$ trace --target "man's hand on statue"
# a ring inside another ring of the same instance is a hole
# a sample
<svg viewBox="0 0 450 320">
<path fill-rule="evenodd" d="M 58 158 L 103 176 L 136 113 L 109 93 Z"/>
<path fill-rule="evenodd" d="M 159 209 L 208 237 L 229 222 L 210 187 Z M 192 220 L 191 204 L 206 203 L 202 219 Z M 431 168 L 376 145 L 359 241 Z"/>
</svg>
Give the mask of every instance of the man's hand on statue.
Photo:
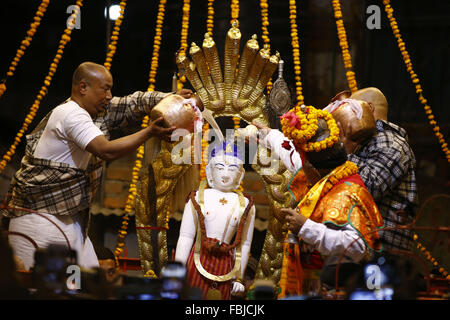
<svg viewBox="0 0 450 320">
<path fill-rule="evenodd" d="M 245 288 L 243 284 L 239 282 L 235 281 L 232 284 L 231 293 L 232 295 L 241 296 L 242 296 L 245 291 Z"/>
<path fill-rule="evenodd" d="M 172 132 L 177 128 L 173 126 L 169 128 L 166 128 L 159 125 L 163 123 L 164 118 L 163 117 L 159 117 L 150 123 L 149 127 L 148 127 L 151 134 L 151 136 L 153 136 L 157 137 L 162 140 L 170 141 Z"/>
<path fill-rule="evenodd" d="M 183 88 L 183 89 L 177 91 L 175 94 L 179 95 L 186 99 L 187 99 L 191 98 L 193 94 L 192 90 Z"/>
<path fill-rule="evenodd" d="M 266 137 L 269 132 L 270 132 L 271 128 L 270 128 L 266 126 L 256 122 L 252 122 L 252 123 L 256 128 L 257 126 L 258 132 L 257 136 L 258 142 L 258 143 Z"/>
<path fill-rule="evenodd" d="M 358 143 L 350 139 L 351 131 L 351 123 L 348 123 L 345 127 L 345 131 L 341 123 L 337 121 L 337 125 L 339 129 L 340 139 L 344 145 L 344 146 L 348 155 L 354 152 L 358 145 Z"/>
<path fill-rule="evenodd" d="M 290 208 L 282 208 L 281 211 L 282 214 L 285 214 L 285 219 L 287 228 L 293 233 L 297 236 L 299 232 L 304 223 L 306 222 L 307 218 L 295 210 Z"/>
</svg>

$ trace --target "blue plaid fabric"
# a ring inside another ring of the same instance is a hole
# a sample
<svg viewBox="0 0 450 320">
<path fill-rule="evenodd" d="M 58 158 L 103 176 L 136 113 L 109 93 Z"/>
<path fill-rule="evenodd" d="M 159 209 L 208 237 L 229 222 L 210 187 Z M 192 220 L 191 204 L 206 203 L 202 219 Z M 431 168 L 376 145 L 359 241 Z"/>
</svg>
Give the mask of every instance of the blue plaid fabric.
<svg viewBox="0 0 450 320">
<path fill-rule="evenodd" d="M 410 223 L 414 218 L 418 204 L 417 188 L 415 174 L 416 163 L 414 154 L 408 143 L 407 133 L 404 129 L 392 123 L 378 119 L 376 123 L 377 133 L 372 139 L 358 147 L 356 151 L 348 156 L 349 160 L 357 164 L 359 168 L 359 173 L 366 186 L 371 193 L 385 222 L 385 228 Z M 398 229 L 390 231 L 379 231 L 384 250 L 411 250 L 413 245 L 412 231 Z"/>
</svg>

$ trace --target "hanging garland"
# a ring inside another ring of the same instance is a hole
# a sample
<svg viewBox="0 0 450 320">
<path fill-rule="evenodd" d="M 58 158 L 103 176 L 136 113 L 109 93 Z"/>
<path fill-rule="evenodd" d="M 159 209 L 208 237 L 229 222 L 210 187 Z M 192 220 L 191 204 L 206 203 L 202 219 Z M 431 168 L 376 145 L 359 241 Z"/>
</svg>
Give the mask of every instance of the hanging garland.
<svg viewBox="0 0 450 320">
<path fill-rule="evenodd" d="M 296 0 L 289 0 L 289 15 L 291 30 L 291 40 L 293 51 L 293 57 L 295 78 L 296 92 L 296 102 L 297 100 L 296 106 L 300 106 L 304 104 L 304 98 L 302 90 L 301 71 L 300 53 L 299 46 L 299 42 L 297 26 L 297 15 Z"/>
<path fill-rule="evenodd" d="M 32 105 L 29 112 L 26 117 L 22 126 L 15 138 L 13 143 L 0 162 L 0 173 L 4 170 L 7 164 L 15 153 L 17 147 L 35 116 L 39 108 L 41 102 L 47 93 L 53 77 L 56 71 L 65 47 L 69 41 L 70 43 L 72 30 L 75 25 L 75 19 L 79 12 L 78 8 L 82 7 L 83 0 L 79 0 L 75 3 L 78 7 L 75 7 L 74 11 L 70 17 L 70 20 L 60 39 L 57 52 L 50 65 L 48 73 L 44 80 L 44 84 L 41 88 Z"/>
<path fill-rule="evenodd" d="M 138 147 L 135 164 L 132 170 L 132 179 L 129 188 L 129 192 L 124 210 L 125 212 L 121 226 L 119 230 L 117 243 L 114 254 L 117 258 L 122 254 L 124 246 L 124 240 L 127 234 L 127 230 L 129 217 L 134 205 L 137 192 L 137 184 L 139 177 L 139 172 L 142 167 L 142 161 L 145 152 L 144 145 Z M 158 12 L 156 21 L 155 34 L 153 44 L 153 51 L 149 75 L 149 86 L 147 91 L 154 91 L 155 86 L 158 63 L 159 52 L 162 38 L 162 28 L 164 20 L 165 8 L 166 0 L 160 0 L 158 8 Z M 145 116 L 140 127 L 144 128 L 148 127 L 149 121 L 149 117 Z M 147 275 L 154 276 L 154 272 L 150 269 Z M 168 230 L 168 215 L 167 213 L 166 223 L 166 227 Z"/>
<path fill-rule="evenodd" d="M 17 67 L 20 60 L 24 54 L 28 46 L 30 46 L 33 37 L 37 30 L 49 4 L 50 0 L 43 0 L 39 6 L 36 12 L 32 22 L 25 38 L 21 43 L 19 49 L 17 49 L 16 54 L 11 63 L 7 72 L 7 76 L 0 84 L 0 98 L 6 90 L 6 81 L 8 77 L 12 77 Z"/>
<path fill-rule="evenodd" d="M 417 249 L 419 249 L 426 258 L 434 267 L 438 267 L 440 265 L 439 264 L 435 258 L 431 256 L 430 252 L 418 241 L 418 235 L 414 233 L 413 238 L 417 243 Z M 450 276 L 448 272 L 442 267 L 441 266 L 438 270 L 441 274 L 442 276 L 448 280 L 450 280 Z"/>
<path fill-rule="evenodd" d="M 232 24 L 232 27 L 235 22 L 236 24 L 237 29 L 239 26 L 238 20 L 239 14 L 239 9 L 240 11 L 239 4 L 239 0 L 231 0 L 231 26 Z"/>
<path fill-rule="evenodd" d="M 188 36 L 189 23 L 190 13 L 190 0 L 184 0 L 183 3 L 182 13 L 181 34 L 179 54 L 184 55 L 186 55 L 186 53 L 188 46 L 187 40 Z M 180 74 L 178 74 L 177 86 L 178 90 L 182 89 L 187 80 L 185 75 L 184 75 L 180 77 Z"/>
<path fill-rule="evenodd" d="M 349 87 L 352 93 L 358 90 L 354 72 L 352 70 L 352 65 L 350 52 L 345 29 L 343 19 L 340 2 L 339 0 L 332 0 L 332 3 L 334 12 L 334 16 L 336 20 L 337 30 L 339 41 L 340 46 L 342 51 L 342 55 L 345 69 L 347 70 L 346 75 Z"/>
<path fill-rule="evenodd" d="M 206 23 L 207 31 L 211 37 L 213 37 L 214 19 L 214 9 L 213 4 L 214 6 L 214 0 L 208 0 L 208 4 L 207 8 L 208 10 L 207 15 L 207 19 Z"/>
<path fill-rule="evenodd" d="M 416 73 L 414 72 L 412 64 L 411 59 L 405 47 L 406 47 L 404 42 L 402 39 L 398 25 L 394 16 L 393 15 L 393 9 L 390 4 L 390 0 L 383 0 L 383 2 L 391 28 L 395 37 L 406 67 L 417 93 L 419 101 L 424 105 L 424 109 L 427 116 L 430 124 L 433 128 L 434 134 L 438 139 L 442 149 L 446 157 L 448 162 L 450 162 L 450 151 L 442 133 L 441 133 L 434 116 L 431 107 L 427 104 L 427 100 L 423 95 L 423 90 L 420 84 L 420 81 Z"/>
<path fill-rule="evenodd" d="M 267 0 L 261 0 L 260 2 L 261 14 L 262 34 L 262 38 L 265 45 L 269 50 L 270 52 L 270 41 L 268 28 L 269 24 L 268 13 L 269 6 Z M 271 78 L 267 84 L 267 92 L 269 95 L 273 85 L 272 80 Z"/>
<path fill-rule="evenodd" d="M 123 21 L 123 18 L 126 5 L 126 0 L 122 0 L 120 3 L 120 14 L 118 18 L 116 19 L 113 30 L 108 47 L 108 50 L 106 58 L 104 65 L 108 70 L 110 70 L 113 57 L 114 57 L 116 51 L 117 45 L 120 29 L 120 27 Z"/>
<path fill-rule="evenodd" d="M 205 169 L 208 160 L 207 149 L 209 145 L 208 140 L 208 135 L 210 127 L 209 123 L 205 121 L 205 122 L 202 128 L 202 140 L 201 144 L 202 148 L 202 155 L 200 169 L 200 181 L 206 180 L 206 173 Z M 213 36 L 214 20 L 214 0 L 208 0 L 207 11 L 207 17 L 206 24 L 207 32 L 211 37 Z"/>
</svg>

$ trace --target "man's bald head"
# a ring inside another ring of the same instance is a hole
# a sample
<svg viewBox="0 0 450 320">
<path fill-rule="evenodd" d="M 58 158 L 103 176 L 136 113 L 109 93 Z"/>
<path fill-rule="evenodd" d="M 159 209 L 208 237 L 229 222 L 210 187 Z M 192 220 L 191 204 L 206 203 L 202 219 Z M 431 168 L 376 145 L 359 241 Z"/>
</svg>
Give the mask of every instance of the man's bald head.
<svg viewBox="0 0 450 320">
<path fill-rule="evenodd" d="M 387 120 L 388 110 L 388 103 L 386 98 L 382 92 L 378 88 L 372 87 L 362 89 L 358 90 L 352 94 L 351 93 L 350 99 L 361 100 L 371 103 L 374 109 L 374 115 L 376 120 L 380 119 L 383 120 Z"/>
<path fill-rule="evenodd" d="M 73 75 L 72 82 L 72 86 L 71 99 L 77 103 L 83 108 L 93 117 L 106 110 L 106 107 L 112 98 L 112 94 L 111 92 L 113 84 L 113 79 L 111 73 L 102 65 L 91 62 L 84 62 L 77 67 Z"/>
<path fill-rule="evenodd" d="M 100 76 L 104 74 L 110 74 L 110 72 L 102 65 L 96 63 L 90 62 L 84 62 L 77 67 L 73 74 L 72 81 L 72 87 L 76 87 L 83 80 L 89 84 L 91 84 L 93 79 L 97 79 Z"/>
</svg>

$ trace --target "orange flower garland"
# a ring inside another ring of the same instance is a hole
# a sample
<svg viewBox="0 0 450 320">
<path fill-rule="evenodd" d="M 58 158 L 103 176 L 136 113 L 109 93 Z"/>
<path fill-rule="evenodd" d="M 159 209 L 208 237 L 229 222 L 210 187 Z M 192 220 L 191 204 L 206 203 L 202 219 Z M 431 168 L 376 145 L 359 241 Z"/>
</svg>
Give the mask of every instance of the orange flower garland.
<svg viewBox="0 0 450 320">
<path fill-rule="evenodd" d="M 70 36 L 75 22 L 74 22 L 79 12 L 76 8 L 71 16 L 71 22 L 66 28 L 60 39 L 58 49 L 56 54 L 50 66 L 49 71 L 47 75 L 44 80 L 44 83 L 34 101 L 29 113 L 27 115 L 21 128 L 17 134 L 13 143 L 0 162 L 0 173 L 4 170 L 7 164 L 11 159 L 15 152 L 18 144 L 20 143 L 22 138 L 33 120 L 39 108 L 41 102 L 46 95 L 52 79 L 57 69 L 59 63 L 62 57 L 63 52 L 66 45 L 71 40 Z M 78 7 L 82 7 L 83 0 L 79 0 L 75 3 Z"/>
<path fill-rule="evenodd" d="M 435 258 L 431 256 L 430 252 L 418 241 L 418 235 L 414 233 L 413 238 L 417 243 L 417 249 L 418 249 L 423 253 L 426 258 L 434 267 L 438 267 L 440 265 L 439 264 Z M 441 266 L 438 270 L 441 274 L 442 276 L 448 280 L 450 280 L 450 276 L 448 272 L 442 267 Z"/>
<path fill-rule="evenodd" d="M 239 28 L 239 21 L 238 23 L 239 13 L 239 0 L 231 0 L 231 23 L 232 27 L 235 23 L 237 28 L 238 26 Z"/>
<path fill-rule="evenodd" d="M 179 54 L 184 55 L 186 55 L 186 53 L 188 46 L 187 40 L 188 36 L 189 23 L 190 11 L 190 0 L 184 0 L 183 2 L 182 15 L 181 34 L 180 45 Z M 180 77 L 179 73 L 178 75 L 177 86 L 179 90 L 183 88 L 185 83 L 186 83 L 186 76 L 184 75 Z"/>
<path fill-rule="evenodd" d="M 7 77 L 12 77 L 16 69 L 21 58 L 24 54 L 27 48 L 31 43 L 33 37 L 37 30 L 49 4 L 50 0 L 43 0 L 39 6 L 33 19 L 34 22 L 32 22 L 25 38 L 21 43 L 19 49 L 17 49 L 16 54 L 11 63 L 7 72 Z M 1 84 L 0 82 L 0 98 L 6 90 L 6 80 L 5 78 Z"/>
<path fill-rule="evenodd" d="M 127 228 L 130 214 L 134 205 L 137 192 L 137 184 L 139 177 L 139 172 L 142 167 L 142 161 L 145 152 L 144 145 L 138 147 L 135 164 L 132 171 L 132 177 L 129 189 L 129 193 L 125 207 L 125 214 L 123 218 L 122 225 L 119 231 L 118 238 L 114 255 L 117 257 L 122 254 L 124 245 L 124 239 L 127 233 Z M 164 20 L 165 5 L 167 0 L 160 0 L 156 22 L 153 51 L 149 76 L 149 86 L 147 91 L 153 91 L 156 80 L 156 73 L 158 66 L 158 59 L 162 36 L 162 27 Z M 146 128 L 149 123 L 149 117 L 145 116 L 141 125 L 142 128 Z M 168 216 L 166 219 L 166 228 L 168 228 Z"/>
<path fill-rule="evenodd" d="M 207 164 L 208 158 L 207 154 L 206 154 L 208 146 L 208 139 L 207 134 L 209 131 L 210 126 L 208 122 L 205 122 L 202 129 L 202 156 L 200 170 L 200 181 L 202 181 L 206 179 L 206 175 L 205 168 Z"/>
<path fill-rule="evenodd" d="M 358 90 L 354 72 L 352 70 L 352 65 L 350 52 L 343 20 L 343 17 L 339 0 L 332 0 L 332 3 L 334 11 L 334 16 L 336 20 L 337 31 L 340 45 L 342 52 L 344 66 L 346 70 L 346 75 L 349 86 L 352 93 Z"/>
<path fill-rule="evenodd" d="M 288 138 L 298 145 L 301 145 L 314 136 L 318 128 L 318 121 L 317 114 L 312 106 L 306 106 L 304 111 L 301 110 L 301 107 L 296 106 L 289 111 L 294 113 L 298 119 L 301 126 L 301 128 L 299 129 L 291 125 L 287 117 L 283 117 L 281 120 L 282 131 L 286 136 Z"/>
<path fill-rule="evenodd" d="M 122 0 L 120 3 L 120 14 L 118 18 L 116 19 L 111 37 L 110 38 L 110 42 L 108 46 L 108 51 L 104 65 L 108 70 L 110 70 L 113 57 L 114 57 L 116 51 L 117 43 L 119 35 L 120 27 L 121 26 L 126 5 L 126 0 Z"/>
<path fill-rule="evenodd" d="M 318 152 L 325 149 L 330 148 L 339 140 L 339 129 L 334 119 L 330 113 L 324 110 L 317 109 L 317 118 L 324 119 L 327 123 L 328 128 L 330 131 L 329 137 L 321 141 L 313 142 L 306 143 L 303 147 L 304 152 L 311 152 L 313 151 Z"/>
<path fill-rule="evenodd" d="M 293 57 L 295 77 L 296 95 L 296 102 L 297 100 L 296 106 L 300 106 L 304 104 L 304 98 L 302 90 L 301 72 L 300 59 L 299 42 L 296 18 L 297 20 L 297 15 L 296 0 L 289 0 L 289 15 L 291 30 L 291 40 L 293 52 Z"/>
<path fill-rule="evenodd" d="M 405 44 L 402 39 L 398 25 L 394 16 L 393 15 L 393 9 L 390 4 L 390 0 L 384 0 L 383 2 L 391 28 L 396 39 L 397 39 L 397 43 L 403 58 L 406 68 L 410 75 L 412 81 L 415 86 L 416 92 L 418 96 L 419 101 L 424 105 L 424 109 L 427 116 L 430 124 L 433 128 L 434 134 L 438 139 L 442 149 L 446 157 L 448 162 L 450 162 L 450 151 L 442 133 L 441 133 L 434 116 L 431 107 L 427 103 L 427 99 L 424 98 L 423 94 L 423 90 L 420 84 L 419 78 L 415 72 L 414 72 L 410 56 L 405 48 Z"/>
<path fill-rule="evenodd" d="M 293 141 L 295 146 L 306 152 L 317 152 L 332 147 L 339 139 L 339 129 L 333 117 L 328 111 L 315 108 L 307 105 L 303 111 L 301 107 L 296 106 L 287 113 L 281 120 L 282 131 L 287 137 Z M 318 127 L 318 119 L 322 119 L 326 121 L 330 133 L 329 137 L 321 141 L 315 142 L 307 142 L 316 134 Z M 291 120 L 296 117 L 295 125 L 292 125 Z"/>
<path fill-rule="evenodd" d="M 270 43 L 268 27 L 269 26 L 268 11 L 269 6 L 267 0 L 261 0 L 260 2 L 261 14 L 262 34 L 262 38 L 265 45 L 267 45 L 267 47 L 270 51 Z M 271 78 L 267 84 L 267 93 L 269 94 L 272 88 L 273 84 Z"/>
<path fill-rule="evenodd" d="M 358 168 L 356 164 L 350 161 L 346 161 L 344 164 L 336 168 L 329 177 L 322 190 L 321 196 L 322 194 L 322 196 L 326 194 L 335 185 L 340 181 L 345 178 L 355 174 L 358 173 Z"/>
<path fill-rule="evenodd" d="M 213 4 L 214 6 L 214 0 L 208 0 L 208 10 L 206 26 L 207 27 L 207 31 L 211 37 L 213 36 L 214 20 L 214 9 Z"/>
</svg>

